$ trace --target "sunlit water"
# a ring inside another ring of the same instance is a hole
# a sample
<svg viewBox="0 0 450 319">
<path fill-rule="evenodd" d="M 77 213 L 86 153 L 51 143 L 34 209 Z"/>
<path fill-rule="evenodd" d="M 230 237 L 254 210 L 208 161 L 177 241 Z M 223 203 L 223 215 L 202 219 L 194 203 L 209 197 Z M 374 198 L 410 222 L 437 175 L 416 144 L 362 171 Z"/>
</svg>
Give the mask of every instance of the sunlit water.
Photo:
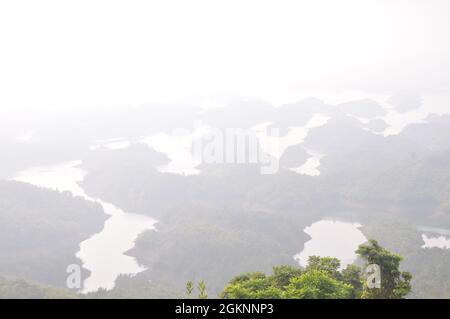
<svg viewBox="0 0 450 319">
<path fill-rule="evenodd" d="M 159 171 L 165 173 L 171 173 L 183 175 L 197 175 L 201 173 L 197 167 L 203 162 L 202 154 L 195 154 L 193 148 L 194 141 L 203 137 L 210 132 L 210 127 L 204 126 L 200 126 L 191 132 L 187 132 L 159 133 L 146 137 L 140 141 L 156 151 L 167 155 L 170 160 L 169 164 L 158 167 Z M 300 145 L 307 136 L 310 130 L 325 125 L 330 118 L 320 114 L 315 114 L 304 127 L 290 127 L 288 133 L 284 136 L 271 135 L 268 127 L 272 124 L 269 122 L 260 124 L 251 128 L 251 132 L 253 132 L 257 138 L 263 152 L 279 160 L 287 148 L 294 145 Z M 317 176 L 321 157 L 314 153 L 310 153 L 311 158 L 306 162 L 304 167 L 298 169 L 299 173 L 313 176 Z"/>
<path fill-rule="evenodd" d="M 341 262 L 341 267 L 344 268 L 355 261 L 356 257 L 355 251 L 357 250 L 358 246 L 368 241 L 359 228 L 363 226 L 361 224 L 327 220 L 322 220 L 312 224 L 303 230 L 312 238 L 305 243 L 303 251 L 295 256 L 294 257 L 302 267 L 307 265 L 309 256 L 333 257 L 338 258 Z"/>
<path fill-rule="evenodd" d="M 174 132 L 171 134 L 163 133 L 159 133 L 146 137 L 141 141 L 156 151 L 167 155 L 170 160 L 169 164 L 158 167 L 158 171 L 165 173 L 172 173 L 182 175 L 196 175 L 200 174 L 200 170 L 196 167 L 201 164 L 201 160 L 197 155 L 199 154 L 193 154 L 193 146 L 194 140 L 201 137 L 208 132 L 208 127 L 204 126 L 200 126 L 191 132 L 186 132 L 185 130 L 178 132 Z"/>
<path fill-rule="evenodd" d="M 105 223 L 103 230 L 82 242 L 76 256 L 82 260 L 82 267 L 90 271 L 90 276 L 84 280 L 82 292 L 86 293 L 96 291 L 101 288 L 109 290 L 114 287 L 116 278 L 121 274 L 134 275 L 144 270 L 133 257 L 125 255 L 127 251 L 134 247 L 136 238 L 144 231 L 154 229 L 156 221 L 146 216 L 128 213 L 109 203 L 89 197 L 79 185 L 87 172 L 78 167 L 82 161 L 73 161 L 46 167 L 37 167 L 21 172 L 16 176 L 14 180 L 25 182 L 46 188 L 62 191 L 70 191 L 76 196 L 80 196 L 88 200 L 95 201 L 101 204 L 106 214 L 111 216 Z"/>
<path fill-rule="evenodd" d="M 427 117 L 433 114 L 439 115 L 450 114 L 450 96 L 422 96 L 422 104 L 418 108 L 410 110 L 406 112 L 397 112 L 394 107 L 387 102 L 390 96 L 381 94 L 374 94 L 357 91 L 347 91 L 339 92 L 323 91 L 321 92 L 309 93 L 331 105 L 336 105 L 354 100 L 365 99 L 369 99 L 375 101 L 387 111 L 384 116 L 377 117 L 370 119 L 360 119 L 362 123 L 375 119 L 381 119 L 385 121 L 388 126 L 384 132 L 384 136 L 400 134 L 409 124 L 423 123 L 426 122 Z"/>
<path fill-rule="evenodd" d="M 425 249 L 427 248 L 431 248 L 450 249 L 450 230 L 441 228 L 422 226 L 418 226 L 418 230 L 422 232 L 427 232 L 422 234 L 422 239 L 424 243 L 421 247 Z"/>
<path fill-rule="evenodd" d="M 112 139 L 98 140 L 92 145 L 90 147 L 91 150 L 95 150 L 99 148 L 105 148 L 111 150 L 117 150 L 126 148 L 130 146 L 131 142 L 123 138 L 114 138 Z"/>
<path fill-rule="evenodd" d="M 25 143 L 32 142 L 34 138 L 36 132 L 32 130 L 28 130 L 30 131 L 25 131 L 20 134 L 16 137 L 16 141 L 17 140 Z"/>
<path fill-rule="evenodd" d="M 406 127 L 411 124 L 425 122 L 427 117 L 432 114 L 450 114 L 450 97 L 444 96 L 424 96 L 422 104 L 419 108 L 404 112 L 397 112 L 393 106 L 388 103 L 389 95 L 373 94 L 362 92 L 346 91 L 342 92 L 317 92 L 305 93 L 304 97 L 313 96 L 323 100 L 330 105 L 334 105 L 360 99 L 372 99 L 387 110 L 385 115 L 372 118 L 356 118 L 364 124 L 377 119 L 383 120 L 387 126 L 384 132 L 379 133 L 373 132 L 372 133 L 388 136 L 398 134 Z M 169 164 L 158 167 L 159 172 L 185 175 L 197 175 L 201 173 L 198 167 L 202 162 L 202 158 L 192 151 L 194 140 L 208 133 L 208 128 L 204 126 L 199 126 L 191 132 L 177 133 L 157 133 L 139 140 L 157 151 L 167 155 L 170 160 Z M 271 122 L 262 123 L 252 128 L 257 135 L 259 143 L 264 153 L 268 154 L 277 159 L 281 158 L 287 148 L 294 145 L 301 145 L 311 129 L 326 125 L 330 117 L 320 114 L 315 114 L 305 126 L 299 127 L 290 127 L 288 133 L 284 136 L 275 136 L 270 134 L 269 126 Z M 302 175 L 316 176 L 320 175 L 320 161 L 325 154 L 321 154 L 315 151 L 307 150 L 310 156 L 304 164 L 298 167 L 291 170 Z M 111 149 L 119 149 L 128 147 L 131 142 L 121 139 L 112 139 L 98 142 L 90 148 L 94 149 L 101 146 Z M 347 115 L 355 117 L 353 114 Z"/>
<path fill-rule="evenodd" d="M 269 135 L 270 131 L 267 127 L 271 124 L 270 122 L 264 123 L 254 127 L 253 128 L 257 135 L 261 147 L 264 152 L 278 159 L 283 155 L 287 148 L 295 145 L 299 145 L 303 143 L 308 134 L 312 129 L 320 127 L 328 123 L 329 117 L 319 114 L 314 114 L 305 126 L 299 127 L 290 127 L 288 133 L 284 136 L 275 136 Z"/>
<path fill-rule="evenodd" d="M 444 237 L 446 236 L 433 237 L 422 234 L 422 238 L 425 244 L 421 247 L 423 248 L 435 248 L 446 249 L 450 249 L 450 238 Z"/>
<path fill-rule="evenodd" d="M 319 169 L 321 163 L 321 159 L 325 156 L 323 154 L 307 149 L 306 151 L 310 157 L 308 158 L 304 164 L 299 167 L 290 169 L 299 174 L 306 175 L 314 177 L 315 176 L 319 176 L 321 173 Z"/>
</svg>

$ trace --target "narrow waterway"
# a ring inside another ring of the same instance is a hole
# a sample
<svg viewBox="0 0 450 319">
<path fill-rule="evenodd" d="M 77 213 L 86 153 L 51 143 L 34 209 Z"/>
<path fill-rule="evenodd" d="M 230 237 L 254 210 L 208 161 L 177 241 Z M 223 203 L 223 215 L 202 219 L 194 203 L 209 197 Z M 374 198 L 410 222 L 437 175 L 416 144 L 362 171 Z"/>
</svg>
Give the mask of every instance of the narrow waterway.
<svg viewBox="0 0 450 319">
<path fill-rule="evenodd" d="M 41 167 L 35 167 L 18 173 L 15 180 L 54 190 L 71 192 L 76 196 L 80 196 L 88 200 L 95 201 L 101 204 L 106 214 L 111 215 L 105 223 L 102 231 L 92 236 L 88 239 L 80 243 L 80 248 L 76 255 L 82 262 L 82 267 L 91 272 L 90 276 L 84 280 L 83 288 L 81 292 L 86 293 L 96 291 L 101 288 L 108 290 L 114 288 L 115 281 L 119 275 L 134 275 L 146 269 L 138 264 L 134 257 L 128 256 L 124 253 L 134 247 L 137 236 L 146 230 L 155 229 L 156 220 L 146 216 L 126 212 L 115 206 L 102 200 L 89 197 L 79 185 L 87 173 L 79 167 L 82 161 L 72 161 L 51 166 Z"/>
</svg>

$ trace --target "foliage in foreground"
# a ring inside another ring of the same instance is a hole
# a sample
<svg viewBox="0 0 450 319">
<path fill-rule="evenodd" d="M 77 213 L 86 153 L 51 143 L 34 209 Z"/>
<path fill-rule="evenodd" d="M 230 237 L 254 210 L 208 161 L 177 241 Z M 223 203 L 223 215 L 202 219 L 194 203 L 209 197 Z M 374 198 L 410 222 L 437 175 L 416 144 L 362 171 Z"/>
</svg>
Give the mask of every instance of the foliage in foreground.
<svg viewBox="0 0 450 319">
<path fill-rule="evenodd" d="M 399 270 L 402 257 L 392 253 L 383 248 L 374 240 L 370 240 L 367 244 L 361 245 L 356 252 L 365 263 L 364 267 L 349 265 L 344 269 L 340 271 L 340 262 L 337 258 L 310 256 L 306 269 L 300 269 L 290 266 L 277 266 L 273 268 L 273 274 L 269 276 L 258 272 L 242 274 L 231 280 L 220 295 L 221 298 L 230 299 L 347 299 L 355 298 L 374 299 L 396 299 L 405 297 L 411 291 L 411 274 Z M 367 277 L 363 270 L 368 264 L 376 264 L 380 266 L 381 274 L 381 283 L 380 288 L 369 288 Z"/>
</svg>

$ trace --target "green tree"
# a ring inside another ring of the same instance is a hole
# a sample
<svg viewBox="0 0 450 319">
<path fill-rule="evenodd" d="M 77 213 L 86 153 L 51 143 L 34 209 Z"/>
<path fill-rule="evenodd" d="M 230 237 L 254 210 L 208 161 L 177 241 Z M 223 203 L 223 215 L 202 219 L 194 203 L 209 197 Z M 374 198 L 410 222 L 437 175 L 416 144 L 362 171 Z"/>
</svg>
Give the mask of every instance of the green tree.
<svg viewBox="0 0 450 319">
<path fill-rule="evenodd" d="M 376 241 L 371 240 L 368 244 L 359 246 L 357 253 L 365 260 L 367 264 L 377 264 L 382 268 L 382 289 L 370 289 L 367 285 L 361 268 L 355 265 L 348 265 L 344 270 L 340 270 L 341 262 L 337 258 L 312 256 L 308 260 L 308 264 L 304 270 L 294 267 L 285 265 L 273 267 L 273 273 L 269 276 L 259 272 L 241 274 L 232 279 L 226 286 L 219 297 L 227 299 L 275 299 L 279 298 L 296 299 L 337 299 L 360 298 L 400 298 L 406 295 L 410 290 L 411 275 L 406 272 L 399 272 L 401 257 L 390 252 L 379 246 Z"/>
<path fill-rule="evenodd" d="M 353 289 L 351 285 L 342 282 L 330 276 L 328 272 L 321 270 L 313 269 L 303 273 L 301 276 L 292 279 L 290 284 L 286 287 L 285 298 L 294 299 L 346 299 L 351 298 Z"/>
<path fill-rule="evenodd" d="M 271 277 L 268 277 L 262 273 L 254 272 L 256 273 L 249 273 L 240 275 L 231 280 L 229 284 L 225 288 L 219 297 L 226 299 L 275 299 L 282 298 L 283 292 L 281 289 L 276 287 L 276 280 Z"/>
<path fill-rule="evenodd" d="M 273 267 L 273 273 L 270 277 L 262 273 L 249 273 L 240 275 L 231 280 L 222 293 L 220 297 L 227 299 L 274 299 L 287 298 L 292 299 L 296 298 L 300 299 L 313 298 L 351 298 L 353 289 L 352 286 L 332 277 L 327 271 L 319 269 L 315 267 L 307 267 L 306 271 L 290 266 L 285 265 Z M 330 260 L 325 258 L 324 264 Z M 319 260 L 314 259 L 314 262 Z"/>
<path fill-rule="evenodd" d="M 355 265 L 351 264 L 350 264 L 343 270 L 342 271 L 342 281 L 352 286 L 352 297 L 353 299 L 357 299 L 361 297 L 363 287 L 362 272 L 361 268 Z"/>
<path fill-rule="evenodd" d="M 341 263 L 339 259 L 330 257 L 328 257 L 310 256 L 308 259 L 308 265 L 307 265 L 305 270 L 307 271 L 312 270 L 320 270 L 325 272 L 332 277 L 339 280 L 342 279 L 342 275 L 339 271 Z"/>
<path fill-rule="evenodd" d="M 302 273 L 301 269 L 292 266 L 286 265 L 280 265 L 282 266 L 277 266 L 273 267 L 273 274 L 270 278 L 270 281 L 275 288 L 282 289 L 289 284 L 292 278 L 300 276 Z"/>
<path fill-rule="evenodd" d="M 282 290 L 271 285 L 269 278 L 250 278 L 249 280 L 236 284 L 231 284 L 227 285 L 222 294 L 221 297 L 225 299 L 278 299 L 283 298 L 283 292 Z"/>
<path fill-rule="evenodd" d="M 400 271 L 400 264 L 402 260 L 402 257 L 396 254 L 390 252 L 380 246 L 376 240 L 371 239 L 367 244 L 360 245 L 356 253 L 366 262 L 366 266 L 371 264 L 375 264 L 379 266 L 381 271 L 381 288 L 369 288 L 367 283 L 364 284 L 362 298 L 373 299 L 396 299 L 405 297 L 411 290 L 411 284 L 410 284 L 412 277 L 410 273 Z"/>
</svg>

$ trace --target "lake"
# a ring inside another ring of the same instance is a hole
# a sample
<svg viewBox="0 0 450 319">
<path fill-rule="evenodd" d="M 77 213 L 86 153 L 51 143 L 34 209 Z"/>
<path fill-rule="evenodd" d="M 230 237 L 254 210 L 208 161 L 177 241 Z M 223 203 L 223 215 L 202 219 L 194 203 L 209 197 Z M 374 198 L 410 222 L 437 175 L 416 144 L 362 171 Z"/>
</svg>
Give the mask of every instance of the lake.
<svg viewBox="0 0 450 319">
<path fill-rule="evenodd" d="M 304 229 L 304 232 L 312 238 L 305 243 L 303 251 L 296 255 L 294 259 L 303 267 L 307 265 L 309 255 L 310 256 L 333 257 L 340 259 L 341 263 L 341 268 L 345 268 L 348 264 L 352 264 L 356 260 L 356 256 L 355 252 L 358 246 L 368 241 L 360 229 L 362 225 L 355 223 L 331 220 L 321 220 L 312 224 Z"/>
<path fill-rule="evenodd" d="M 74 196 L 80 196 L 88 200 L 95 201 L 101 204 L 106 214 L 110 215 L 104 225 L 103 230 L 80 243 L 80 248 L 76 255 L 82 262 L 82 267 L 91 272 L 90 276 L 84 280 L 82 293 L 94 292 L 101 288 L 109 290 L 114 288 L 115 281 L 119 275 L 134 275 L 146 269 L 138 264 L 134 257 L 128 256 L 124 253 L 134 247 L 136 239 L 143 231 L 155 229 L 156 220 L 149 217 L 126 212 L 111 204 L 98 199 L 90 198 L 78 184 L 82 181 L 87 172 L 80 168 L 82 161 L 71 161 L 51 166 L 35 167 L 18 173 L 15 180 L 54 190 L 72 192 Z"/>
</svg>

